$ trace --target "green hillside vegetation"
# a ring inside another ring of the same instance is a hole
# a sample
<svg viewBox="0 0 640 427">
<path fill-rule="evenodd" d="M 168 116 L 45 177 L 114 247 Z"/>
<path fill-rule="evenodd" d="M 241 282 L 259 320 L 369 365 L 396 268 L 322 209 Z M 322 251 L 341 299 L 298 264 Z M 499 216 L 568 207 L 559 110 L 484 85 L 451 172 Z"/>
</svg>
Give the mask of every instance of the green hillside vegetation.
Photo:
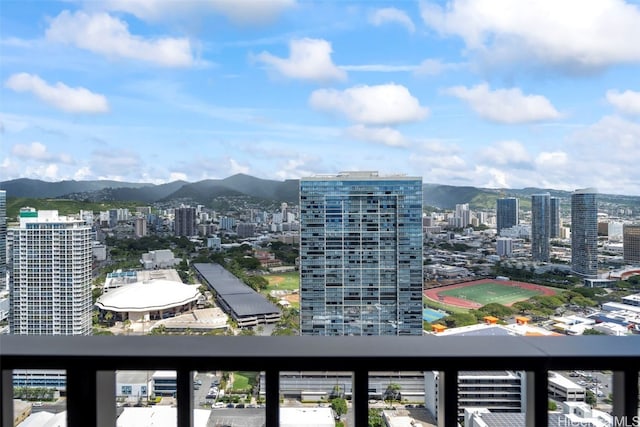
<svg viewBox="0 0 640 427">
<path fill-rule="evenodd" d="M 58 210 L 60 215 L 78 214 L 81 210 L 97 212 L 120 208 L 127 208 L 133 211 L 139 206 L 147 206 L 143 203 L 133 202 L 121 202 L 117 201 L 111 202 L 87 202 L 74 200 L 60 199 L 45 199 L 25 198 L 7 197 L 7 213 L 8 221 L 16 221 L 21 208 L 26 207 L 31 207 L 40 210 Z"/>
</svg>

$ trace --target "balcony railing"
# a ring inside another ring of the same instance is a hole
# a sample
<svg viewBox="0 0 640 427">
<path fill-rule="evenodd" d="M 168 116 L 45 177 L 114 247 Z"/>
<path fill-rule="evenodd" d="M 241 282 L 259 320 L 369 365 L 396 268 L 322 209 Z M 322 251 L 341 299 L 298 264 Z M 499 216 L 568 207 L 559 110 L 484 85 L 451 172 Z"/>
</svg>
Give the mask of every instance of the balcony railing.
<svg viewBox="0 0 640 427">
<path fill-rule="evenodd" d="M 356 427 L 367 426 L 368 408 L 368 373 L 380 371 L 411 371 L 434 370 L 442 372 L 439 378 L 439 425 L 456 426 L 458 401 L 457 379 L 459 370 L 518 370 L 527 371 L 526 426 L 539 427 L 548 425 L 548 370 L 613 370 L 613 415 L 618 425 L 628 419 L 628 426 L 638 417 L 638 370 L 640 366 L 640 337 L 608 337 L 592 336 L 570 337 L 435 337 L 274 337 L 114 336 L 79 337 L 59 336 L 0 336 L 0 366 L 2 370 L 2 427 L 13 426 L 12 369 L 65 369 L 67 374 L 67 419 L 69 427 L 94 425 L 114 427 L 116 423 L 115 370 L 177 370 L 177 427 L 193 427 L 192 371 L 229 370 L 266 371 L 266 426 L 279 426 L 279 373 L 285 371 L 352 371 L 354 376 L 352 405 Z"/>
</svg>

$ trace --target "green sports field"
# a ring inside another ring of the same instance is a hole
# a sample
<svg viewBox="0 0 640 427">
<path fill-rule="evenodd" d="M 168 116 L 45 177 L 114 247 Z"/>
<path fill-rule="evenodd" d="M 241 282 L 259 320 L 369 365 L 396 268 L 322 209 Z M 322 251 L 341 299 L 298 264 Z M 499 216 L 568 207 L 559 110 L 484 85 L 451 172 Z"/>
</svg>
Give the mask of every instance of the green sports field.
<svg viewBox="0 0 640 427">
<path fill-rule="evenodd" d="M 504 305 L 509 305 L 515 302 L 528 299 L 536 295 L 540 295 L 539 291 L 520 288 L 521 287 L 509 286 L 497 283 L 490 282 L 488 283 L 482 283 L 470 286 L 451 289 L 438 292 L 437 294 L 467 300 L 474 301 L 483 305 L 491 303 L 498 303 Z"/>
<path fill-rule="evenodd" d="M 299 290 L 299 272 L 295 271 L 293 272 L 279 273 L 275 274 L 265 275 L 264 277 L 268 280 L 269 284 L 267 291 L 276 290 L 287 290 L 291 291 L 295 290 Z"/>
</svg>

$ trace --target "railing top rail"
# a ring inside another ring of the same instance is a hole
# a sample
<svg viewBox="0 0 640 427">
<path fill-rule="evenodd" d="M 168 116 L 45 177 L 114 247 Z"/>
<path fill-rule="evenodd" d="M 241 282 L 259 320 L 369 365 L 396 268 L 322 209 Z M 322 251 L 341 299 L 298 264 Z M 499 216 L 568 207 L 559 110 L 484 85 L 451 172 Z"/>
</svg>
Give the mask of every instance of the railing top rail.
<svg viewBox="0 0 640 427">
<path fill-rule="evenodd" d="M 519 337 L 515 336 L 449 337 L 426 336 L 418 337 L 339 337 L 171 336 L 100 336 L 84 337 L 62 336 L 7 336 L 0 336 L 0 363 L 3 369 L 32 368 L 71 368 L 80 363 L 96 366 L 100 369 L 205 369 L 212 366 L 228 369 L 251 366 L 255 370 L 275 369 L 282 370 L 409 370 L 546 369 L 637 369 L 640 363 L 640 337 L 581 336 L 577 337 Z"/>
</svg>

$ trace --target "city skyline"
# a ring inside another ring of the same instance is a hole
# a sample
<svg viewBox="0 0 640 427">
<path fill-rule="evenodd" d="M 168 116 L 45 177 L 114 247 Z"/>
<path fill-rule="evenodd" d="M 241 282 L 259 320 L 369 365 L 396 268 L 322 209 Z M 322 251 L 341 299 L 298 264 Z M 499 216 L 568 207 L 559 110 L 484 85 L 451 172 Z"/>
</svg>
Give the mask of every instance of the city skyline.
<svg viewBox="0 0 640 427">
<path fill-rule="evenodd" d="M 640 182 L 635 170 L 640 150 L 640 88 L 635 78 L 640 70 L 640 4 L 634 0 L 528 2 L 513 9 L 508 1 L 479 1 L 333 2 L 281 0 L 267 2 L 247 1 L 243 7 L 227 0 L 189 2 L 131 1 L 54 1 L 24 2 L 8 0 L 0 13 L 0 61 L 0 97 L 1 174 L 3 179 L 32 178 L 50 181 L 104 179 L 159 183 L 181 179 L 192 182 L 242 173 L 278 180 L 351 170 L 400 171 L 423 178 L 423 182 L 491 188 L 552 188 L 565 191 L 593 187 L 606 194 L 640 195 Z"/>
</svg>

